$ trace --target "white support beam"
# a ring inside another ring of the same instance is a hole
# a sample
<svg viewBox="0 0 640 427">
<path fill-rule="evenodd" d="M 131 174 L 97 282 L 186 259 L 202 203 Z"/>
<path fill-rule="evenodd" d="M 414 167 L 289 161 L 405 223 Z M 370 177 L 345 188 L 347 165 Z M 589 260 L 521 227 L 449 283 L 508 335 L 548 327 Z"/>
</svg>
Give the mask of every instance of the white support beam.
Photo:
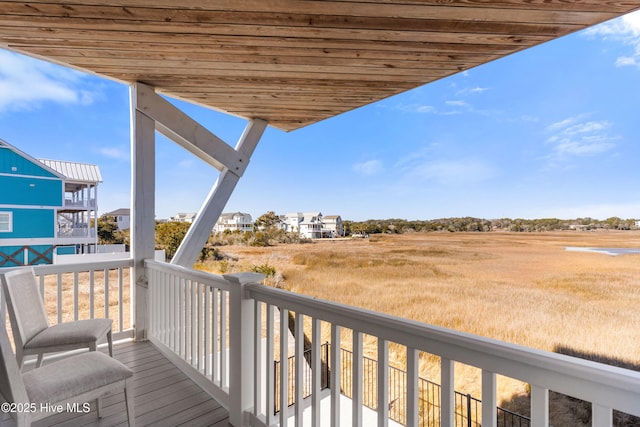
<svg viewBox="0 0 640 427">
<path fill-rule="evenodd" d="M 592 403 L 592 427 L 611 427 L 613 424 L 613 410 L 610 408 L 596 403 Z"/>
<path fill-rule="evenodd" d="M 549 391 L 548 389 L 531 384 L 531 427 L 547 427 L 549 424 Z"/>
<path fill-rule="evenodd" d="M 255 355 L 254 338 L 251 333 L 246 333 L 253 329 L 255 322 L 254 318 L 256 301 L 245 296 L 245 286 L 259 283 L 266 275 L 253 273 L 241 273 L 223 276 L 232 285 L 230 293 L 229 306 L 229 400 L 229 421 L 231 425 L 238 427 L 249 426 L 248 416 L 253 409 L 254 385 L 254 359 Z M 280 366 L 288 366 L 285 361 Z M 283 407 L 286 414 L 286 403 Z"/>
<path fill-rule="evenodd" d="M 235 150 L 218 137 L 155 92 L 153 88 L 141 83 L 136 83 L 138 103 L 138 109 L 156 122 L 155 129 L 162 134 L 220 171 L 227 169 L 238 176 L 242 176 L 248 164 L 248 158 L 243 157 L 243 153 Z"/>
<path fill-rule="evenodd" d="M 280 323 L 279 327 L 280 337 L 280 356 L 279 403 L 279 423 L 280 427 L 287 427 L 289 415 L 288 407 L 289 395 L 289 369 L 288 336 L 289 332 L 288 325 L 289 310 L 280 307 Z"/>
<path fill-rule="evenodd" d="M 187 150 L 221 171 L 221 173 L 174 257 L 172 263 L 190 268 L 196 261 L 200 252 L 240 178 L 243 174 L 256 147 L 267 125 L 266 120 L 254 119 L 248 124 L 235 149 L 216 136 L 156 93 L 153 87 L 137 82 L 130 88 L 131 104 L 132 196 L 131 202 L 133 219 L 131 228 L 132 256 L 134 260 L 132 308 L 135 312 L 136 339 L 146 339 L 146 328 L 148 323 L 147 296 L 148 281 L 144 268 L 144 259 L 154 259 L 155 225 L 155 130 L 159 131 Z"/>
<path fill-rule="evenodd" d="M 497 387 L 497 378 L 495 373 L 487 370 L 482 369 L 482 427 L 497 427 L 497 397 L 496 393 Z"/>
<path fill-rule="evenodd" d="M 363 335 L 360 331 L 353 330 L 352 333 L 352 412 L 352 427 L 363 427 Z"/>
<path fill-rule="evenodd" d="M 341 411 L 340 407 L 341 391 L 341 374 L 342 370 L 341 357 L 341 327 L 335 323 L 331 323 L 331 330 L 330 363 L 330 384 L 331 408 L 330 423 L 331 427 L 340 427 L 341 423 Z"/>
<path fill-rule="evenodd" d="M 321 427 L 321 393 L 322 383 L 321 379 L 322 373 L 322 363 L 323 363 L 321 355 L 321 321 L 317 318 L 312 318 L 312 348 L 311 359 L 312 381 L 312 422 L 312 427 Z M 327 359 L 325 363 L 329 362 Z"/>
<path fill-rule="evenodd" d="M 295 353 L 294 394 L 294 401 L 295 427 L 303 427 L 304 394 L 305 388 L 305 367 L 307 367 L 307 362 L 304 355 L 305 350 L 304 345 L 304 340 L 305 336 L 304 331 L 304 317 L 301 313 L 297 312 L 295 314 L 295 326 L 294 330 L 295 344 Z"/>
<path fill-rule="evenodd" d="M 441 361 L 441 425 L 443 427 L 454 427 L 455 423 L 455 409 L 454 368 L 454 361 L 443 357 Z"/>
<path fill-rule="evenodd" d="M 131 158 L 132 170 L 131 197 L 132 217 L 130 238 L 134 263 L 131 278 L 132 299 L 131 308 L 134 312 L 134 324 L 135 340 L 145 340 L 148 320 L 147 300 L 148 280 L 145 272 L 144 259 L 154 259 L 155 239 L 155 126 L 154 121 L 138 109 L 139 95 L 139 84 L 133 84 L 130 89 L 131 113 Z"/>
<path fill-rule="evenodd" d="M 406 369 L 407 375 L 406 412 L 406 426 L 415 426 L 419 425 L 419 356 L 419 352 L 415 348 L 407 347 L 407 354 Z"/>
<path fill-rule="evenodd" d="M 388 427 L 389 423 L 389 350 L 389 341 L 378 337 L 378 346 L 377 395 L 377 427 Z"/>
<path fill-rule="evenodd" d="M 189 229 L 171 262 L 173 264 L 191 268 L 197 259 L 209 236 L 240 178 L 240 176 L 226 169 L 222 173 L 212 188 L 206 200 L 200 209 L 194 222 Z M 237 145 L 236 149 L 248 163 L 267 125 L 266 121 L 254 118 L 247 126 Z"/>
</svg>

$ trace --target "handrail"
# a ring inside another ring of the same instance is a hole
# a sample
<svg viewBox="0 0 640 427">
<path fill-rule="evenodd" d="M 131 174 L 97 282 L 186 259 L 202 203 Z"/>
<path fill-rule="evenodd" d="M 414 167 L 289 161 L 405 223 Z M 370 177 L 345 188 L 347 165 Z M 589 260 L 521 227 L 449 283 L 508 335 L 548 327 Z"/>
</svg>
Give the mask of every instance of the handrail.
<svg viewBox="0 0 640 427">
<path fill-rule="evenodd" d="M 147 259 L 149 260 L 145 260 L 145 267 L 151 267 L 158 271 L 187 277 L 201 281 L 204 285 L 209 286 L 215 285 L 216 288 L 224 289 L 226 291 L 230 290 L 231 286 L 227 280 L 222 276 L 198 270 L 191 269 L 178 265 Z"/>
<path fill-rule="evenodd" d="M 68 264 L 46 264 L 36 265 L 32 267 L 36 275 L 44 275 L 65 273 L 82 272 L 93 270 L 98 270 L 113 269 L 133 266 L 133 260 L 129 258 L 122 258 L 122 259 L 92 262 L 87 262 Z"/>
<path fill-rule="evenodd" d="M 552 390 L 640 417 L 640 372 L 625 369 L 564 355 L 542 351 L 426 324 L 406 319 L 297 294 L 279 289 L 256 285 L 249 285 L 245 288 L 249 297 L 277 307 L 281 307 L 324 321 L 433 354 L 452 360 L 481 368 L 485 371 L 521 380 L 546 390 Z"/>
<path fill-rule="evenodd" d="M 154 344 L 191 378 L 223 405 L 233 407 L 233 393 L 240 391 L 233 373 L 241 351 L 234 343 L 235 337 L 252 331 L 242 329 L 233 310 L 234 304 L 240 302 L 240 287 L 228 281 L 225 277 L 153 260 L 145 260 L 145 266 L 149 280 L 149 322 L 148 337 Z"/>
<path fill-rule="evenodd" d="M 34 273 L 38 278 L 40 293 L 44 301 L 49 314 L 49 320 L 53 323 L 61 323 L 72 320 L 101 317 L 114 319 L 113 331 L 115 339 L 129 338 L 133 336 L 131 311 L 128 306 L 131 297 L 126 295 L 130 282 L 125 275 L 125 271 L 133 266 L 132 259 L 123 259 L 100 261 L 91 261 L 63 264 L 44 264 L 32 266 L 8 267 L 1 270 L 6 271 L 28 268 L 33 269 Z"/>
</svg>

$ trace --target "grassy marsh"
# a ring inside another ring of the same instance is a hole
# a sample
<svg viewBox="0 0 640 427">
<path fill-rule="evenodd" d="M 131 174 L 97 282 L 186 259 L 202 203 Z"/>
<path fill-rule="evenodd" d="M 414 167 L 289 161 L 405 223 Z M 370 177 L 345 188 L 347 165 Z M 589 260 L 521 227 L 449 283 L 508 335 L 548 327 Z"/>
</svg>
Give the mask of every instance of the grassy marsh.
<svg viewBox="0 0 640 427">
<path fill-rule="evenodd" d="M 400 235 L 377 235 L 367 239 L 316 242 L 304 245 L 285 245 L 267 248 L 226 247 L 222 250 L 237 258 L 230 270 L 240 271 L 252 265 L 269 264 L 284 276 L 284 288 L 308 295 L 544 350 L 570 352 L 625 366 L 640 366 L 640 317 L 637 310 L 640 297 L 640 264 L 638 255 L 611 256 L 597 253 L 565 251 L 565 247 L 640 247 L 640 232 L 555 232 L 551 233 L 416 233 Z M 526 386 L 510 379 L 500 379 L 498 400 L 502 405 L 524 412 Z M 456 366 L 456 389 L 480 397 L 479 374 L 474 367 Z M 421 364 L 422 376 L 438 380 L 438 369 L 428 356 Z M 392 348 L 390 357 L 397 366 L 404 366 L 403 348 Z M 375 354 L 375 339 L 367 339 L 365 345 L 371 354 Z M 551 412 L 561 413 L 568 410 L 553 404 Z"/>
</svg>

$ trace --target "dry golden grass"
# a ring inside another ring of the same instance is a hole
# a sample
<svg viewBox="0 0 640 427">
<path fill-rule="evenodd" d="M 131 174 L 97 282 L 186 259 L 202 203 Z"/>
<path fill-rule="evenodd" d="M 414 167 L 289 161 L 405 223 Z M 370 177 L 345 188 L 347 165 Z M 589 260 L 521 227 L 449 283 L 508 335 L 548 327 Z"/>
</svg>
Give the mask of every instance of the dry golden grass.
<svg viewBox="0 0 640 427">
<path fill-rule="evenodd" d="M 284 275 L 284 288 L 304 294 L 548 351 L 567 351 L 607 358 L 609 362 L 635 367 L 640 366 L 640 318 L 637 307 L 640 300 L 640 264 L 638 255 L 609 256 L 604 254 L 566 251 L 565 246 L 592 247 L 640 247 L 640 232 L 555 232 L 547 233 L 423 233 L 375 236 L 367 240 L 318 241 L 304 245 L 284 245 L 270 248 L 226 247 L 223 252 L 238 259 L 225 266 L 228 272 L 246 270 L 253 265 L 269 264 Z M 519 403 L 527 392 L 524 385 L 501 377 L 499 384 L 499 403 L 521 410 Z M 475 368 L 456 366 L 456 389 L 480 397 L 479 374 Z M 428 357 L 421 365 L 422 375 L 438 381 L 438 368 Z M 403 349 L 391 346 L 390 357 L 397 366 L 404 366 Z M 366 353 L 375 355 L 375 339 L 366 339 Z"/>
<path fill-rule="evenodd" d="M 116 332 L 120 330 L 118 300 L 119 296 L 118 279 L 118 270 L 110 270 L 108 274 L 108 288 L 105 284 L 104 271 L 95 272 L 93 280 L 93 299 L 94 311 L 93 318 L 108 317 L 114 321 L 112 330 Z M 75 299 L 74 282 L 74 277 L 72 273 L 62 275 L 61 281 L 62 287 L 62 322 L 74 320 Z M 90 319 L 91 302 L 90 298 L 91 290 L 91 281 L 89 273 L 78 273 L 78 301 L 77 305 L 78 319 Z M 55 275 L 46 277 L 44 295 L 45 305 L 49 319 L 52 324 L 58 323 L 58 279 Z M 129 294 L 129 269 L 123 269 L 123 321 L 122 330 L 130 329 L 129 303 L 130 299 Z M 108 316 L 105 316 L 105 289 L 108 289 L 108 299 L 109 303 Z"/>
</svg>

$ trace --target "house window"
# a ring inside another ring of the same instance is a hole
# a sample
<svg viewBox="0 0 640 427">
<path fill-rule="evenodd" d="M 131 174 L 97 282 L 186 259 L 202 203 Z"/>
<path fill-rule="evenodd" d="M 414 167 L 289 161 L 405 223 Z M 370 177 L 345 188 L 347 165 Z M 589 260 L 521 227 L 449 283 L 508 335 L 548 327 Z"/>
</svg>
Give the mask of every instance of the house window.
<svg viewBox="0 0 640 427">
<path fill-rule="evenodd" d="M 0 212 L 0 232 L 12 232 L 13 223 L 12 220 L 12 212 Z"/>
</svg>

